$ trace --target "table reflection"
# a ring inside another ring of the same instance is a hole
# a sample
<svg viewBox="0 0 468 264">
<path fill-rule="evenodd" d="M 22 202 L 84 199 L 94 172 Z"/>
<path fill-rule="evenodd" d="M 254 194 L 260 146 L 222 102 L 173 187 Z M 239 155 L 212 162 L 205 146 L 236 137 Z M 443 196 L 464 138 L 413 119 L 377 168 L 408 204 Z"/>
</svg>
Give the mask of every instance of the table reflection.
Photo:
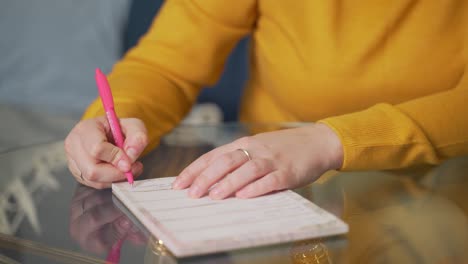
<svg viewBox="0 0 468 264">
<path fill-rule="evenodd" d="M 348 243 L 346 250 L 337 255 L 333 255 L 332 259 L 337 263 L 468 263 L 468 208 L 467 204 L 468 198 L 468 158 L 463 157 L 446 162 L 438 167 L 430 169 L 424 168 L 409 171 L 391 172 L 370 172 L 338 173 L 324 180 L 319 184 L 310 186 L 311 199 L 320 204 L 336 204 L 336 193 L 341 192 L 343 197 L 342 212 L 342 217 L 350 225 L 350 231 L 347 237 Z"/>
<path fill-rule="evenodd" d="M 41 226 L 38 219 L 36 207 L 38 203 L 47 192 L 58 190 L 61 187 L 56 178 L 56 172 L 66 167 L 66 162 L 63 152 L 62 142 L 39 144 L 33 146 L 21 148 L 8 152 L 0 153 L 0 181 L 1 185 L 0 192 L 0 232 L 6 234 L 14 234 L 18 229 L 21 223 L 26 220 L 31 224 L 35 233 L 41 233 Z"/>
<path fill-rule="evenodd" d="M 449 160 L 438 166 L 399 171 L 329 172 L 314 183 L 296 191 L 319 206 L 343 219 L 349 224 L 350 232 L 345 236 L 318 239 L 182 259 L 175 259 L 159 240 L 153 237 L 116 203 L 110 190 L 99 191 L 77 184 L 67 170 L 61 141 L 31 147 L 0 154 L 1 178 L 0 209 L 0 250 L 7 252 L 0 255 L 21 263 L 47 263 L 57 258 L 62 263 L 86 262 L 117 263 L 121 252 L 120 263 L 302 263 L 468 263 L 468 174 L 468 156 Z M 200 155 L 229 140 L 249 134 L 256 127 L 230 126 L 182 127 L 162 141 L 161 146 L 143 159 L 145 171 L 141 178 L 151 178 L 177 175 L 183 168 Z"/>
<path fill-rule="evenodd" d="M 120 209 L 115 206 L 112 199 L 112 194 L 110 190 L 96 190 L 82 185 L 78 185 L 71 203 L 70 210 L 70 235 L 81 247 L 84 250 L 97 254 L 107 253 L 107 261 L 114 263 L 118 263 L 120 258 L 120 249 L 125 240 L 133 244 L 140 245 L 146 244 L 147 238 Z"/>
<path fill-rule="evenodd" d="M 146 236 L 139 226 L 113 203 L 111 191 L 98 191 L 79 185 L 71 204 L 70 233 L 84 249 L 94 252 L 113 251 L 115 245 L 121 245 L 123 240 L 146 247 L 145 263 L 330 263 L 467 263 L 468 257 L 468 207 L 466 203 L 468 196 L 466 191 L 468 184 L 468 158 L 458 158 L 430 170 L 425 169 L 406 172 L 372 172 L 334 173 L 327 175 L 320 181 L 296 191 L 341 217 L 350 225 L 350 232 L 346 237 L 328 238 L 317 240 L 301 241 L 289 244 L 182 259 L 175 259 L 157 238 Z"/>
</svg>

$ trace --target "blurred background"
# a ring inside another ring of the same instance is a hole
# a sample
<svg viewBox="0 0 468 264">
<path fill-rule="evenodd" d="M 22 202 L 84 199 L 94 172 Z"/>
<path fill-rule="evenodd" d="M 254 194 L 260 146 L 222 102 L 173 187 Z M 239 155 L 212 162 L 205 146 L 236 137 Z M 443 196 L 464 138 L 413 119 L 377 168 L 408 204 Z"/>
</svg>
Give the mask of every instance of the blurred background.
<svg viewBox="0 0 468 264">
<path fill-rule="evenodd" d="M 147 30 L 164 1 L 160 0 L 17 0 L 0 0 L 0 118 L 2 129 L 0 133 L 0 152 L 21 145 L 32 144 L 52 140 L 68 132 L 89 104 L 97 95 L 94 78 L 94 68 L 99 67 L 108 73 L 113 65 L 126 51 L 137 44 L 138 40 Z M 198 99 L 198 103 L 184 122 L 192 123 L 233 121 L 237 119 L 239 100 L 247 75 L 248 67 L 247 53 L 248 39 L 244 39 L 237 46 L 226 63 L 224 74 L 216 86 L 205 89 Z"/>
</svg>

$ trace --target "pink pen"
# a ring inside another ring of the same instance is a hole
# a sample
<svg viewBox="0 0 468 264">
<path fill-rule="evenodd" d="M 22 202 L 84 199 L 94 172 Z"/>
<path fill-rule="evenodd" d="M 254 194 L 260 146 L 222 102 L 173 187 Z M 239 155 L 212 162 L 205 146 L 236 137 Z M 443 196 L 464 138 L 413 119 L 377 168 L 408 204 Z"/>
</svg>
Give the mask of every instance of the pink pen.
<svg viewBox="0 0 468 264">
<path fill-rule="evenodd" d="M 117 116 L 114 109 L 114 103 L 112 93 L 108 82 L 106 77 L 99 68 L 96 68 L 95 77 L 100 97 L 103 104 L 104 109 L 106 113 L 107 119 L 110 126 L 111 130 L 115 143 L 119 148 L 123 149 L 124 145 L 124 141 L 123 136 Z M 133 187 L 133 182 L 134 182 L 132 173 L 129 171 L 125 173 L 128 181 Z"/>
</svg>

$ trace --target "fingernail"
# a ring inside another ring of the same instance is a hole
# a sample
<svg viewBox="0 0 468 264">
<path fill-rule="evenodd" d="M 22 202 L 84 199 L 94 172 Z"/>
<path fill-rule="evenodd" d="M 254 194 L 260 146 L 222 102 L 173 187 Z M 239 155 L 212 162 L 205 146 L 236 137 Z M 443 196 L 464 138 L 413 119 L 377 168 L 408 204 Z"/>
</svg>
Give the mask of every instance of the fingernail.
<svg viewBox="0 0 468 264">
<path fill-rule="evenodd" d="M 222 199 L 223 197 L 223 193 L 221 189 L 219 188 L 214 188 L 216 189 L 212 189 L 209 194 L 212 199 Z"/>
<path fill-rule="evenodd" d="M 130 170 L 130 165 L 128 161 L 124 160 L 120 160 L 117 165 L 120 170 L 126 172 Z"/>
<path fill-rule="evenodd" d="M 189 196 L 193 198 L 199 198 L 201 195 L 201 189 L 197 186 L 191 186 L 188 192 Z"/>
<path fill-rule="evenodd" d="M 138 156 L 136 149 L 132 148 L 128 148 L 126 152 L 126 153 L 130 159 L 135 160 L 139 157 Z"/>
</svg>

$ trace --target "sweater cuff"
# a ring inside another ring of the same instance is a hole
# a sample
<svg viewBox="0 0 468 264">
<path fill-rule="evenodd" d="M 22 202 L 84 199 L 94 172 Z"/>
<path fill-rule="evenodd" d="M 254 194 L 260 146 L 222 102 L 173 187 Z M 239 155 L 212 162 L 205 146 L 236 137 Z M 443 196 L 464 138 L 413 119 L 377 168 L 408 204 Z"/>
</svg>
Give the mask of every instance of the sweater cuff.
<svg viewBox="0 0 468 264">
<path fill-rule="evenodd" d="M 349 171 L 354 170 L 373 170 L 396 169 L 407 167 L 423 163 L 437 164 L 439 162 L 434 149 L 422 130 L 406 115 L 390 104 L 378 104 L 363 111 L 328 118 L 317 121 L 327 125 L 336 133 L 342 142 L 344 158 L 341 170 Z"/>
</svg>

